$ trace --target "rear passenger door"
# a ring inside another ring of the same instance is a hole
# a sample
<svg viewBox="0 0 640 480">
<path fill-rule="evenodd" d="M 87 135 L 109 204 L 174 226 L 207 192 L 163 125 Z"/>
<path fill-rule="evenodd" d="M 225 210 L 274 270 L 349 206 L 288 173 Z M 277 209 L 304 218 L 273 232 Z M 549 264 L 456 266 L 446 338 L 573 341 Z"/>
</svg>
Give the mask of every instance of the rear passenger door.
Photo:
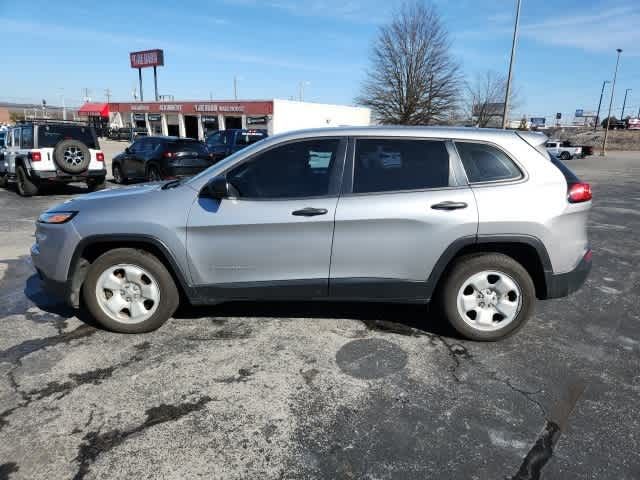
<svg viewBox="0 0 640 480">
<path fill-rule="evenodd" d="M 452 143 L 446 141 L 405 138 L 357 138 L 352 141 L 343 183 L 343 193 L 337 205 L 330 272 L 330 296 L 338 298 L 427 299 L 430 294 L 428 279 L 435 264 L 446 249 L 456 240 L 466 236 L 472 241 L 477 233 L 478 214 L 473 193 L 463 180 Z"/>
</svg>

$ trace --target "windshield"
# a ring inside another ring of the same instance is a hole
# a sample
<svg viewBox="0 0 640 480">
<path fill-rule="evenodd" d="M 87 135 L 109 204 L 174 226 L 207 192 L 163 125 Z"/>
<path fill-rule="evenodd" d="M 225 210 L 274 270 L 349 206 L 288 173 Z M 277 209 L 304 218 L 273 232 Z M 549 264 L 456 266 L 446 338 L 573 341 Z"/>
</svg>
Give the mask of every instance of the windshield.
<svg viewBox="0 0 640 480">
<path fill-rule="evenodd" d="M 91 127 L 72 125 L 41 125 L 38 129 L 38 148 L 55 147 L 61 141 L 71 139 L 80 141 L 85 144 L 88 148 L 99 149 L 98 143 L 93 130 Z"/>
<path fill-rule="evenodd" d="M 250 145 L 255 143 L 267 137 L 266 132 L 260 131 L 247 131 L 245 132 L 238 133 L 236 140 L 236 145 Z"/>
</svg>

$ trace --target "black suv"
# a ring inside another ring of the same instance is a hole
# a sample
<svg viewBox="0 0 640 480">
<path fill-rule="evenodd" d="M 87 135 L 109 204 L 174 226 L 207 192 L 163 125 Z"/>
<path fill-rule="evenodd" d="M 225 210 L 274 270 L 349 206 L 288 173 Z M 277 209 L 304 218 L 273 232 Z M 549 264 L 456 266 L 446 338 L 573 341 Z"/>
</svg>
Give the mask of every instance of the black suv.
<svg viewBox="0 0 640 480">
<path fill-rule="evenodd" d="M 134 180 L 156 181 L 173 178 L 192 176 L 211 166 L 214 162 L 212 157 L 203 143 L 194 139 L 164 136 L 139 137 L 123 152 L 114 158 L 112 164 L 112 173 L 115 182 L 124 184 Z"/>
<path fill-rule="evenodd" d="M 46 120 L 24 121 L 9 129 L 4 138 L 4 158 L 0 165 L 0 187 L 15 182 L 18 193 L 23 196 L 31 196 L 37 194 L 41 186 L 54 183 L 85 182 L 90 190 L 103 188 L 106 174 L 104 154 L 101 150 L 93 128 L 84 123 Z"/>
<path fill-rule="evenodd" d="M 242 149 L 267 137 L 267 131 L 262 129 L 230 129 L 216 132 L 207 137 L 205 142 L 209 151 L 215 160 L 220 160 Z"/>
</svg>

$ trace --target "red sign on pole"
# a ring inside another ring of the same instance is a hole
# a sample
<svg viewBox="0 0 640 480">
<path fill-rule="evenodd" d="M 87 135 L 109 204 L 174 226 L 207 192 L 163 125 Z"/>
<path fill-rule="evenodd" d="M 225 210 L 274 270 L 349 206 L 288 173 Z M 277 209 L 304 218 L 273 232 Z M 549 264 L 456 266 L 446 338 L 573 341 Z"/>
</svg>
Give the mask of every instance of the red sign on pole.
<svg viewBox="0 0 640 480">
<path fill-rule="evenodd" d="M 164 59 L 163 50 L 159 49 L 152 50 L 143 51 L 135 52 L 131 52 L 130 55 L 131 68 L 144 68 L 149 67 L 164 66 Z"/>
</svg>

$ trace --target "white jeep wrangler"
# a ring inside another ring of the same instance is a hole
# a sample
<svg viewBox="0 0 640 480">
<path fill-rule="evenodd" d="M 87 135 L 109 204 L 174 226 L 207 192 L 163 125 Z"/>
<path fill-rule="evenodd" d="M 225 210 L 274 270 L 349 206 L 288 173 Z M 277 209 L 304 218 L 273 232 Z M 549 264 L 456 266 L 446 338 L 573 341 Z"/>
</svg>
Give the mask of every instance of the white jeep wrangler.
<svg viewBox="0 0 640 480">
<path fill-rule="evenodd" d="M 35 120 L 20 123 L 10 129 L 4 138 L 3 154 L 0 158 L 0 187 L 5 187 L 11 182 L 15 182 L 18 193 L 22 196 L 31 196 L 37 194 L 41 186 L 46 184 L 80 182 L 86 183 L 90 191 L 98 190 L 104 187 L 106 172 L 103 152 L 101 151 L 93 128 L 82 123 L 59 121 Z"/>
</svg>

